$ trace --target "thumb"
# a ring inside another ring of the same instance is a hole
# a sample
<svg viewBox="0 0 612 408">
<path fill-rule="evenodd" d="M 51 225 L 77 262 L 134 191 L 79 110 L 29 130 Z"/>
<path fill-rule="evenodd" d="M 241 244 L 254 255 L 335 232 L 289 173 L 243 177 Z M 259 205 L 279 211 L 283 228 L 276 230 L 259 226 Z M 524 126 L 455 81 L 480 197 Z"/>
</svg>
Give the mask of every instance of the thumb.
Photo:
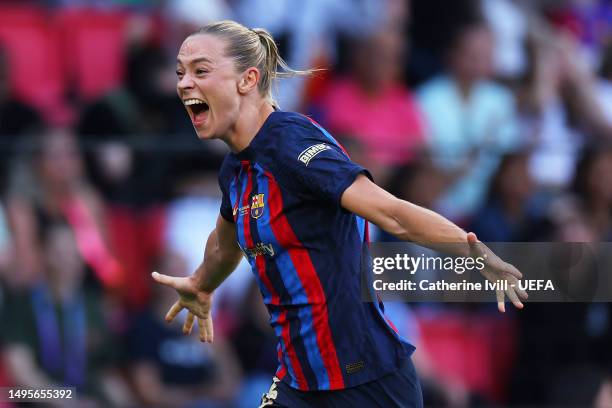
<svg viewBox="0 0 612 408">
<path fill-rule="evenodd" d="M 164 275 L 157 272 L 153 272 L 151 275 L 154 280 L 158 283 L 168 286 L 172 288 L 177 289 L 176 279 L 170 276 Z"/>
</svg>

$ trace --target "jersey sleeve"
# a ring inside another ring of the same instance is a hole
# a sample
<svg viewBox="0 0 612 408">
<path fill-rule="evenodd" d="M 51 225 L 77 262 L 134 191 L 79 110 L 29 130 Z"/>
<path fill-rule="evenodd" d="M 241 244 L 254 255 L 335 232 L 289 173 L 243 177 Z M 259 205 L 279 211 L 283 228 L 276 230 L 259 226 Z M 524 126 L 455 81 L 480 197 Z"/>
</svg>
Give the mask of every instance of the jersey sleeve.
<svg viewBox="0 0 612 408">
<path fill-rule="evenodd" d="M 223 187 L 222 189 L 222 199 L 220 209 L 220 214 L 223 218 L 229 222 L 234 223 L 233 211 L 232 208 L 228 194 L 224 191 Z"/>
<path fill-rule="evenodd" d="M 219 172 L 218 180 L 220 189 L 222 193 L 222 196 L 220 208 L 220 214 L 223 218 L 229 222 L 234 223 L 233 211 L 228 189 L 230 179 L 227 168 L 226 162 L 225 160 Z"/>
<path fill-rule="evenodd" d="M 281 133 L 277 136 L 284 139 L 281 155 L 281 165 L 286 176 L 287 183 L 300 191 L 330 204 L 339 205 L 343 193 L 354 181 L 359 174 L 364 174 L 372 180 L 370 173 L 362 166 L 350 160 L 349 156 L 335 140 L 315 125 L 301 125 L 291 127 L 287 129 L 276 129 Z M 285 132 L 292 132 L 289 136 Z"/>
</svg>

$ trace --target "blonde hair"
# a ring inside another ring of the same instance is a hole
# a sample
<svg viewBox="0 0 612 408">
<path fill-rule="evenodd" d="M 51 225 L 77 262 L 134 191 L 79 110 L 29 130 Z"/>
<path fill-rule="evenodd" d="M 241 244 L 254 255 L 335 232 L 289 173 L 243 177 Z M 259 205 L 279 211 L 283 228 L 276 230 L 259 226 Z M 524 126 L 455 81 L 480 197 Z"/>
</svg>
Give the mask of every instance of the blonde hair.
<svg viewBox="0 0 612 408">
<path fill-rule="evenodd" d="M 258 88 L 261 94 L 268 98 L 273 105 L 277 106 L 272 96 L 272 83 L 278 78 L 309 75 L 319 70 L 315 69 L 305 70 L 295 70 L 289 67 L 280 54 L 277 46 L 270 32 L 262 28 L 256 28 L 250 29 L 239 23 L 229 20 L 225 20 L 205 25 L 190 35 L 207 34 L 213 35 L 223 39 L 227 44 L 225 52 L 227 56 L 234 59 L 236 70 L 241 73 L 250 67 L 256 67 L 260 73 Z"/>
</svg>

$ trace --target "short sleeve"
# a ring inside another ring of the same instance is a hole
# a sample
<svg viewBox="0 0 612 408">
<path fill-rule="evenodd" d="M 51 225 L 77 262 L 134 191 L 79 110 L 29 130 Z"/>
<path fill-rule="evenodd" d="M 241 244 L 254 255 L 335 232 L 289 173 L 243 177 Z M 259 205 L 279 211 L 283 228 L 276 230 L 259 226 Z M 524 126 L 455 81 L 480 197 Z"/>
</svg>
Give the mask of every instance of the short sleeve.
<svg viewBox="0 0 612 408">
<path fill-rule="evenodd" d="M 230 199 L 227 190 L 220 179 L 219 183 L 222 193 L 222 197 L 220 209 L 220 214 L 223 218 L 229 222 L 234 223 L 233 211 Z"/>
<path fill-rule="evenodd" d="M 364 174 L 372 180 L 370 173 L 363 167 L 351 161 L 348 155 L 337 142 L 317 127 L 309 126 L 291 127 L 292 134 L 284 144 L 282 156 L 282 165 L 292 184 L 301 190 L 305 190 L 315 197 L 331 204 L 339 205 L 343 193 L 354 181 L 359 174 Z"/>
<path fill-rule="evenodd" d="M 229 222 L 234 223 L 234 219 L 232 206 L 231 201 L 229 195 L 229 185 L 231 177 L 231 172 L 229 168 L 229 157 L 226 157 L 219 171 L 218 181 L 220 189 L 222 193 L 222 197 L 220 209 L 220 214 L 223 218 Z"/>
</svg>

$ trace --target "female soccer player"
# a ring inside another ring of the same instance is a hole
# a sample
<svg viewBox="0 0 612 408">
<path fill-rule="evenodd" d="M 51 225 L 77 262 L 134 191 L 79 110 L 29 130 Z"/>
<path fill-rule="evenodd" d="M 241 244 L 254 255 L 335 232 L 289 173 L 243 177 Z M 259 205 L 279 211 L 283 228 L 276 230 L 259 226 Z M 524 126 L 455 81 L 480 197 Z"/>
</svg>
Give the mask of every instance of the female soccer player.
<svg viewBox="0 0 612 408">
<path fill-rule="evenodd" d="M 367 220 L 401 239 L 433 246 L 439 243 L 466 243 L 464 256 L 487 255 L 486 278 L 516 280 L 521 275 L 515 268 L 499 259 L 472 234 L 468 234 L 440 215 L 396 198 L 373 183 L 367 170 L 352 162 L 330 134 L 303 115 L 277 110 L 271 96 L 271 82 L 281 74 L 277 69 L 294 74 L 280 57 L 272 36 L 264 29 L 249 29 L 235 22 L 223 21 L 205 26 L 182 42 L 177 61 L 177 92 L 184 104 L 200 139 L 222 139 L 230 148 L 218 175 L 223 197 L 216 228 L 207 240 L 203 262 L 191 277 L 179 278 L 153 273 L 154 280 L 177 290 L 179 298 L 165 317 L 171 322 L 183 308 L 189 309 L 182 331 L 189 334 L 197 317 L 202 341 L 213 342 L 211 307 L 213 292 L 234 269 L 243 255 L 249 260 L 271 317 L 271 324 L 277 334 L 279 366 L 269 392 L 262 399 L 262 406 L 285 407 L 421 407 L 422 401 L 420 387 L 410 356 L 415 348 L 400 337 L 385 318 L 379 302 L 364 302 L 361 298 L 361 273 L 367 262 Z M 520 294 L 511 288 L 506 293 L 517 308 L 522 308 Z M 504 295 L 502 291 L 497 298 L 500 311 L 504 312 Z"/>
</svg>

